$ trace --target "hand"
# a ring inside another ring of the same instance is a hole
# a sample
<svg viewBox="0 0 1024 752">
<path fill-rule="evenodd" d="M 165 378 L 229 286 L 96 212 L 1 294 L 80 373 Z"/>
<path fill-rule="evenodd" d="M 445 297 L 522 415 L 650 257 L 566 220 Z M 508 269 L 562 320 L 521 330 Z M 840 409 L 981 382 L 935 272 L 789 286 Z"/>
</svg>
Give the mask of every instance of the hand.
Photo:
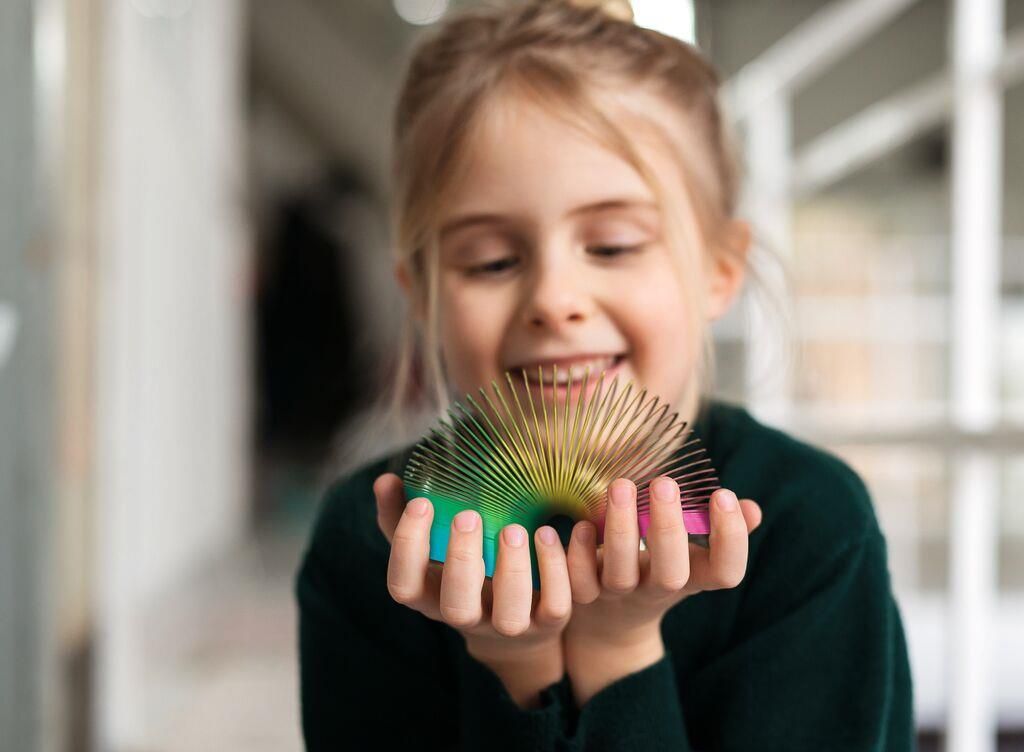
<svg viewBox="0 0 1024 752">
<path fill-rule="evenodd" d="M 564 676 L 561 634 L 571 615 L 572 597 L 565 553 L 555 530 L 549 526 L 540 527 L 534 535 L 541 586 L 539 593 L 533 589 L 529 548 L 525 527 L 511 524 L 501 530 L 493 578 L 486 580 L 482 549 L 482 521 L 477 511 L 463 510 L 453 520 L 445 563 L 429 560 L 429 532 L 433 516 L 433 505 L 425 498 L 417 497 L 405 504 L 402 480 L 393 473 L 384 473 L 374 483 L 380 529 L 391 544 L 387 578 L 388 590 L 393 599 L 435 620 L 449 624 L 464 636 L 468 653 L 496 673 L 520 707 L 534 706 L 540 691 Z"/>
<path fill-rule="evenodd" d="M 664 655 L 660 626 L 664 613 L 684 598 L 701 591 L 736 587 L 745 575 L 749 535 L 761 522 L 760 506 L 750 500 L 737 501 L 734 492 L 721 488 L 712 495 L 710 507 L 710 550 L 689 542 L 680 507 L 680 490 L 673 478 L 660 477 L 651 482 L 650 524 L 646 536 L 646 550 L 640 551 L 635 484 L 621 477 L 609 486 L 602 549 L 596 549 L 596 527 L 585 521 L 574 525 L 567 556 L 574 606 L 571 620 L 563 636 L 566 665 L 578 704 L 582 706 L 592 695 L 615 680 L 653 664 Z"/>
</svg>

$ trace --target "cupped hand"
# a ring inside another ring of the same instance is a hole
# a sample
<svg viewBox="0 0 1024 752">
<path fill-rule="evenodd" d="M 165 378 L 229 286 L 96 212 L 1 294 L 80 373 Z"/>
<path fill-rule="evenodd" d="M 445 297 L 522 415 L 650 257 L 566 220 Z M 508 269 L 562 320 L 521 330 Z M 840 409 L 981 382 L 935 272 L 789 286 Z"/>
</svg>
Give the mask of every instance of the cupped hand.
<svg viewBox="0 0 1024 752">
<path fill-rule="evenodd" d="M 596 547 L 596 527 L 588 521 L 575 524 L 566 555 L 574 604 L 571 620 L 563 635 L 567 669 L 581 703 L 608 683 L 658 660 L 664 653 L 659 626 L 665 613 L 679 601 L 700 591 L 737 587 L 746 573 L 749 534 L 761 523 L 761 509 L 753 500 L 740 500 L 728 489 L 719 489 L 711 496 L 709 549 L 689 542 L 682 515 L 679 485 L 664 475 L 651 481 L 650 516 L 645 550 L 640 550 L 636 486 L 627 478 L 619 478 L 609 486 L 602 547 Z"/>
<path fill-rule="evenodd" d="M 566 554 L 555 530 L 549 526 L 539 527 L 534 536 L 541 590 L 534 591 L 527 531 L 522 525 L 509 525 L 501 530 L 493 578 L 487 579 L 482 552 L 482 519 L 476 511 L 466 509 L 454 517 L 444 564 L 429 560 L 429 535 L 434 509 L 428 499 L 419 496 L 406 503 L 402 480 L 392 472 L 378 476 L 373 486 L 377 502 L 378 526 L 391 544 L 386 584 L 392 598 L 432 619 L 452 626 L 464 636 L 468 652 L 496 672 L 519 704 L 531 704 L 539 690 L 560 679 L 565 671 L 560 636 L 571 616 L 572 596 Z"/>
</svg>

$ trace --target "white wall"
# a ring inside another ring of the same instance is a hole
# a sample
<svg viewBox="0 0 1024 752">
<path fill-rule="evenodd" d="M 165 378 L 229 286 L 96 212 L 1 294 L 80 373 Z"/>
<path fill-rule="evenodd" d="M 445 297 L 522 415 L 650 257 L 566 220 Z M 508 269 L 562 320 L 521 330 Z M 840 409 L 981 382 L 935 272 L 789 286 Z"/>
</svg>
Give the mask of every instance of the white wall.
<svg viewBox="0 0 1024 752">
<path fill-rule="evenodd" d="M 248 356 L 249 256 L 242 214 L 241 74 L 242 6 L 238 0 L 199 2 L 188 0 L 107 0 L 102 13 L 104 101 L 102 111 L 101 215 L 96 294 L 99 303 L 96 412 L 98 417 L 96 538 L 98 549 L 98 748 L 105 749 L 144 748 L 151 712 L 146 679 L 146 623 L 162 615 L 146 612 L 159 595 L 238 540 L 246 522 L 248 423 Z"/>
</svg>

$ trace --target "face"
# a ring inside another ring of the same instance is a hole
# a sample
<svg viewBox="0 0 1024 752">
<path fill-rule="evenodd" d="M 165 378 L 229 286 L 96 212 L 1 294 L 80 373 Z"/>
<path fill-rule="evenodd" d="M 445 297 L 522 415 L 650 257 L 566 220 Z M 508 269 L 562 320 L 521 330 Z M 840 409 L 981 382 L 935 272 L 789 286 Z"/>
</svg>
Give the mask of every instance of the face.
<svg viewBox="0 0 1024 752">
<path fill-rule="evenodd" d="M 568 387 L 577 395 L 585 367 L 591 365 L 590 391 L 603 370 L 607 384 L 616 375 L 622 387 L 628 380 L 676 406 L 695 368 L 694 331 L 707 323 L 693 319 L 686 302 L 689 292 L 679 279 L 653 192 L 627 161 L 530 102 L 509 98 L 490 108 L 466 172 L 440 220 L 439 291 L 439 333 L 446 372 L 457 397 L 497 380 L 501 385 L 506 369 L 517 375 L 523 367 L 534 380 L 541 365 L 548 396 L 564 401 Z M 668 201 L 682 201 L 682 184 L 672 160 L 651 140 L 638 139 L 636 146 L 668 191 Z M 694 282 L 707 286 L 712 317 L 724 311 L 723 284 L 712 269 Z M 552 367 L 574 384 L 550 384 Z"/>
</svg>

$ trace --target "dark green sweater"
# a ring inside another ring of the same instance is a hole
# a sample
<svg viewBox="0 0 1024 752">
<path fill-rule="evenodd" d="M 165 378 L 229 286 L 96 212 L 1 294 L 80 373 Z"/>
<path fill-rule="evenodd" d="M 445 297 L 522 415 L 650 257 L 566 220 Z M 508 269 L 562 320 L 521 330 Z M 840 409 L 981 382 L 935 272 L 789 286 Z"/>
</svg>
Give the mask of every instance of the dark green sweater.
<svg viewBox="0 0 1024 752">
<path fill-rule="evenodd" d="M 460 633 L 391 600 L 385 584 L 389 545 L 377 526 L 372 481 L 383 471 L 401 472 L 408 449 L 367 465 L 336 482 L 328 490 L 295 584 L 300 610 L 301 705 L 304 736 L 308 750 L 431 749 L 510 750 L 815 750 L 905 750 L 914 748 L 911 681 L 901 619 L 891 591 L 885 543 L 868 492 L 858 475 L 837 457 L 762 424 L 739 406 L 712 400 L 694 423 L 724 486 L 761 504 L 764 521 L 751 537 L 747 575 L 738 588 L 698 594 L 672 607 L 662 622 L 665 658 L 604 688 L 581 708 L 575 707 L 568 677 L 542 690 L 540 708 L 522 710 L 511 699 L 495 674 L 467 654 Z"/>
</svg>

